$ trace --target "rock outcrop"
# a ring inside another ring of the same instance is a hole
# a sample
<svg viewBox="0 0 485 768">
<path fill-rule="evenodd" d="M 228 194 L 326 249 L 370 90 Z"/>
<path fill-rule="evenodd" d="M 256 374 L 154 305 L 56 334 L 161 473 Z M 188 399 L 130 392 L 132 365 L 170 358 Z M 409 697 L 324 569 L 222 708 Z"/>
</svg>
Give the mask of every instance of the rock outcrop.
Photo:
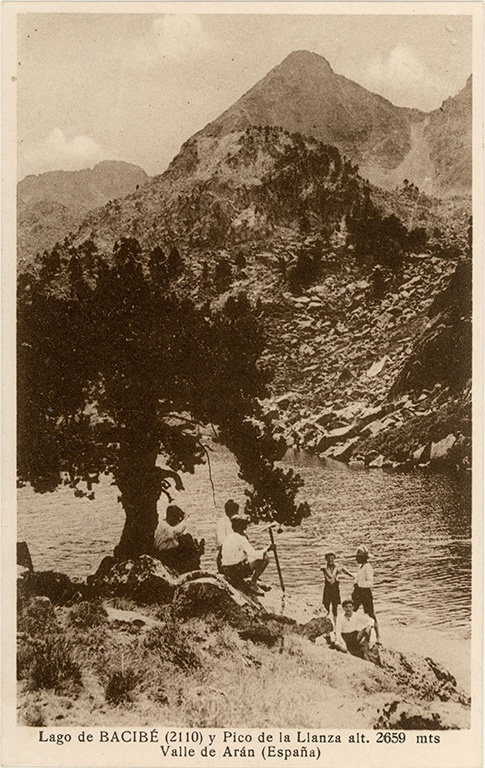
<svg viewBox="0 0 485 768">
<path fill-rule="evenodd" d="M 163 628 L 165 622 L 144 613 L 143 607 L 150 604 L 165 606 L 165 615 L 176 626 L 195 618 L 234 628 L 241 639 L 270 647 L 283 643 L 286 636 L 297 635 L 314 642 L 319 638 L 329 638 L 334 628 L 328 616 L 315 616 L 302 624 L 290 617 L 278 615 L 266 609 L 258 599 L 237 590 L 218 574 L 204 571 L 197 571 L 178 576 L 170 572 L 150 556 L 144 555 L 133 561 L 110 563 L 104 562 L 96 575 L 88 578 L 87 583 L 73 582 L 65 576 L 48 572 L 26 575 L 19 580 L 19 599 L 21 605 L 36 602 L 34 616 L 45 615 L 54 618 L 54 606 L 71 606 L 69 620 L 73 626 L 89 627 L 107 623 L 121 631 L 148 632 Z M 360 664 L 376 664 L 408 695 L 411 690 L 421 702 L 449 702 L 469 706 L 469 697 L 457 687 L 455 678 L 443 667 L 430 658 L 425 658 L 413 653 L 405 655 L 391 648 L 375 646 L 370 650 L 366 661 L 354 660 Z M 379 715 L 381 727 L 406 727 L 417 727 L 416 722 L 430 722 L 428 708 L 420 715 L 417 709 L 410 711 L 408 702 L 389 703 Z M 140 605 L 140 610 L 120 610 L 109 602 L 119 596 Z M 339 654 L 337 650 L 332 651 L 323 643 L 322 652 Z"/>
</svg>

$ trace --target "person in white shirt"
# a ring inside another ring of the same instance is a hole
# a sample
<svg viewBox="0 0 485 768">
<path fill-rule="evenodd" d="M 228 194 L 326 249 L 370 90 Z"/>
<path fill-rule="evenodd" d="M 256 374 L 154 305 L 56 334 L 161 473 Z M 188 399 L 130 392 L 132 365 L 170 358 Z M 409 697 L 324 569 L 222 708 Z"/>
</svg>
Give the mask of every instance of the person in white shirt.
<svg viewBox="0 0 485 768">
<path fill-rule="evenodd" d="M 343 613 L 338 616 L 336 624 L 336 643 L 335 647 L 342 652 L 348 652 L 355 656 L 366 659 L 372 627 L 374 626 L 374 622 L 372 618 L 365 614 L 358 614 L 354 612 L 352 600 L 348 599 L 342 602 Z"/>
<path fill-rule="evenodd" d="M 187 518 L 182 509 L 175 505 L 169 505 L 166 510 L 166 519 L 160 520 L 154 535 L 154 541 L 155 549 L 159 552 L 170 550 L 177 548 L 179 544 L 178 538 L 185 532 L 187 524 Z"/>
<path fill-rule="evenodd" d="M 187 518 L 183 510 L 175 505 L 169 505 L 166 510 L 166 519 L 160 521 L 154 534 L 153 544 L 154 554 L 162 563 L 178 573 L 184 573 L 200 569 L 200 557 L 204 550 L 204 540 L 197 542 L 190 533 L 186 533 Z"/>
<path fill-rule="evenodd" d="M 357 549 L 356 556 L 356 560 L 359 565 L 355 577 L 355 582 L 352 596 L 353 610 L 356 611 L 362 606 L 365 614 L 373 619 L 375 628 L 377 644 L 380 644 L 380 637 L 378 624 L 374 609 L 373 598 L 372 592 L 374 575 L 372 567 L 368 561 L 369 557 L 369 551 L 365 545 L 360 545 Z"/>
<path fill-rule="evenodd" d="M 222 544 L 221 561 L 222 573 L 235 587 L 245 590 L 249 589 L 256 594 L 262 594 L 264 590 L 257 584 L 258 579 L 266 568 L 269 562 L 268 553 L 274 549 L 272 544 L 262 550 L 256 550 L 247 539 L 245 532 L 251 520 L 245 515 L 238 514 L 232 517 L 232 532 L 224 540 Z"/>
<path fill-rule="evenodd" d="M 228 499 L 225 504 L 225 514 L 218 519 L 216 525 L 217 557 L 217 568 L 220 573 L 222 573 L 222 546 L 224 541 L 228 535 L 233 533 L 233 530 L 231 520 L 239 512 L 239 504 L 232 499 Z"/>
</svg>

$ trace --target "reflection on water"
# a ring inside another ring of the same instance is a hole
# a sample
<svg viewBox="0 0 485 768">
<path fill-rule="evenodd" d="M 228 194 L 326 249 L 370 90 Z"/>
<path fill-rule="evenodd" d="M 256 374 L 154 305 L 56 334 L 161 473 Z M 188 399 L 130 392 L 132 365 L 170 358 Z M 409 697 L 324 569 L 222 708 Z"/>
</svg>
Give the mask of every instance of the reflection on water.
<svg viewBox="0 0 485 768">
<path fill-rule="evenodd" d="M 351 469 L 336 462 L 324 462 L 301 453 L 288 460 L 305 478 L 304 496 L 310 501 L 313 514 L 299 529 L 286 529 L 276 537 L 280 560 L 288 592 L 315 606 L 321 601 L 322 581 L 321 568 L 327 548 L 335 549 L 340 562 L 353 571 L 355 548 L 365 542 L 374 557 L 376 609 L 380 617 L 401 625 L 452 631 L 457 638 L 469 638 L 471 591 L 471 540 L 469 491 L 453 478 L 417 474 L 395 475 L 378 470 Z M 111 552 L 119 537 L 123 523 L 123 512 L 117 500 L 118 490 L 104 477 L 93 501 L 75 498 L 68 489 L 60 489 L 53 494 L 37 495 L 28 488 L 20 489 L 18 497 L 18 539 L 28 542 L 36 569 L 58 569 L 72 575 L 85 576 L 94 571 L 103 556 Z M 207 547 L 202 567 L 212 567 L 215 559 L 214 525 L 227 497 L 244 499 L 244 486 L 237 476 L 237 465 L 228 453 L 218 448 L 210 455 L 217 508 L 214 504 L 207 466 L 200 467 L 193 476 L 184 476 L 185 491 L 177 494 L 176 501 L 190 514 L 190 525 L 195 535 L 206 537 Z M 249 528 L 249 537 L 257 544 L 269 544 L 268 532 Z M 342 577 L 342 598 L 351 592 L 352 580 Z M 266 580 L 277 587 L 276 568 L 269 566 Z M 160 511 L 166 506 L 161 498 Z"/>
</svg>

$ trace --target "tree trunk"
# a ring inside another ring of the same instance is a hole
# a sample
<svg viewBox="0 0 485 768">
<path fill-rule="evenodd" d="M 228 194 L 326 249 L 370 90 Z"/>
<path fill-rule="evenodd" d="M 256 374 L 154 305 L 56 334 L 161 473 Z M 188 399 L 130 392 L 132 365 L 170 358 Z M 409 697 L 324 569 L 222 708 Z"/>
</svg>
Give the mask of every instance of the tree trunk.
<svg viewBox="0 0 485 768">
<path fill-rule="evenodd" d="M 153 535 L 158 524 L 157 504 L 162 488 L 156 464 L 157 456 L 156 450 L 144 451 L 131 450 L 125 447 L 121 455 L 115 478 L 121 494 L 121 501 L 126 517 L 120 541 L 114 552 L 116 559 L 121 560 L 135 558 L 142 554 L 151 554 L 153 549 Z"/>
<path fill-rule="evenodd" d="M 157 503 L 163 490 L 169 488 L 169 480 L 173 482 L 176 490 L 183 490 L 184 486 L 180 477 L 176 472 L 155 466 L 158 456 L 158 444 L 153 441 L 152 445 L 146 437 L 141 437 L 141 430 L 130 434 L 131 440 L 122 440 L 115 479 L 121 494 L 121 501 L 126 517 L 120 541 L 114 551 L 116 560 L 133 559 L 142 554 L 153 554 L 153 536 L 158 524 Z"/>
</svg>

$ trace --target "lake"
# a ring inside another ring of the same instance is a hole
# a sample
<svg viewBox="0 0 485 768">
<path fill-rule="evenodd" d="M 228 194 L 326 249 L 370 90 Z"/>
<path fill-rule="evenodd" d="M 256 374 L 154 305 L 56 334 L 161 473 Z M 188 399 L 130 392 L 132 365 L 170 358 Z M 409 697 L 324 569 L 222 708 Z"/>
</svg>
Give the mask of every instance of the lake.
<svg viewBox="0 0 485 768">
<path fill-rule="evenodd" d="M 383 632 L 383 642 L 405 650 L 415 650 L 445 663 L 464 685 L 468 686 L 471 597 L 471 508 L 469 484 L 455 477 L 418 474 L 398 474 L 352 467 L 300 453 L 289 456 L 284 463 L 297 469 L 306 481 L 301 495 L 311 503 L 312 515 L 297 529 L 285 529 L 275 536 L 288 598 L 316 609 L 321 603 L 323 580 L 320 569 L 327 549 L 336 551 L 338 561 L 351 571 L 355 571 L 355 549 L 364 542 L 371 553 L 375 576 L 374 601 Z M 95 570 L 103 556 L 110 553 L 120 537 L 124 516 L 117 498 L 120 492 L 104 477 L 96 489 L 95 501 L 75 498 L 71 490 L 64 487 L 51 494 L 35 494 L 29 486 L 18 490 L 18 540 L 28 541 L 35 568 L 39 570 L 53 569 L 75 576 L 86 576 Z M 237 475 L 237 466 L 231 455 L 221 447 L 214 447 L 211 456 L 212 489 L 207 465 L 198 468 L 194 475 L 183 475 L 185 491 L 174 494 L 174 499 L 189 515 L 191 532 L 206 539 L 206 550 L 201 567 L 213 568 L 215 559 L 215 523 L 228 497 L 244 501 L 244 485 Z M 248 536 L 255 545 L 269 544 L 269 532 L 250 525 Z M 264 579 L 277 590 L 278 578 L 275 566 L 271 561 Z M 341 581 L 342 600 L 352 592 L 352 580 L 344 576 Z M 162 515 L 166 505 L 163 495 L 158 505 Z"/>
</svg>

